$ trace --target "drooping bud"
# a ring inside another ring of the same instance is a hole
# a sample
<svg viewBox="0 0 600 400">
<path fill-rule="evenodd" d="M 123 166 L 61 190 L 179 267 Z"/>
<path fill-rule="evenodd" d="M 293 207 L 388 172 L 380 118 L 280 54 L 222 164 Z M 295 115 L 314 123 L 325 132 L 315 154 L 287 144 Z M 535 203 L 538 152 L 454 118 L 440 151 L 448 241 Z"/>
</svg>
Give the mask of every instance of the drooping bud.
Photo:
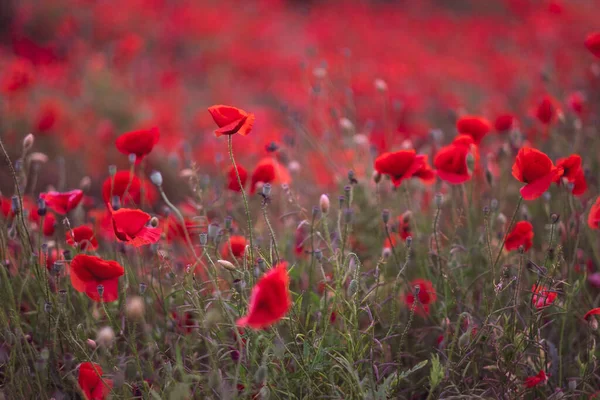
<svg viewBox="0 0 600 400">
<path fill-rule="evenodd" d="M 30 133 L 23 138 L 23 142 L 22 147 L 23 145 L 23 150 L 25 153 L 29 151 L 32 147 L 34 143 L 35 139 L 34 135 Z"/>
<path fill-rule="evenodd" d="M 326 194 L 322 194 L 319 201 L 319 206 L 323 214 L 328 214 L 330 207 L 330 202 L 329 198 Z"/>
<path fill-rule="evenodd" d="M 96 343 L 102 347 L 109 348 L 113 345 L 115 338 L 115 333 L 112 327 L 106 326 L 97 331 Z"/>
<path fill-rule="evenodd" d="M 230 262 L 226 260 L 219 259 L 218 261 L 217 259 L 217 264 L 231 272 L 236 272 L 237 270 L 234 265 Z"/>
</svg>

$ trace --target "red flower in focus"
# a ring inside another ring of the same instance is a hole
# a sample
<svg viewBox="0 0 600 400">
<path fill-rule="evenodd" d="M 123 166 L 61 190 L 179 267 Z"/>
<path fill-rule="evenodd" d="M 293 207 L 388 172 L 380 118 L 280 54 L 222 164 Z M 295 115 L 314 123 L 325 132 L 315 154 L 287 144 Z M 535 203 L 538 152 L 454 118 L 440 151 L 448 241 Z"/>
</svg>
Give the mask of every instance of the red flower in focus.
<svg viewBox="0 0 600 400">
<path fill-rule="evenodd" d="M 497 132 L 504 133 L 510 131 L 513 127 L 515 122 L 515 118 L 513 115 L 509 114 L 504 114 L 498 116 L 495 121 L 494 126 Z"/>
<path fill-rule="evenodd" d="M 440 149 L 434 159 L 434 164 L 438 176 L 443 180 L 453 184 L 459 184 L 468 181 L 471 177 L 471 175 L 467 165 L 467 157 L 471 151 L 469 146 L 464 145 L 462 139 L 458 140 L 460 136 L 453 143 Z"/>
<path fill-rule="evenodd" d="M 415 301 L 415 297 L 416 287 L 419 286 L 419 292 L 417 296 L 418 300 L 418 304 L 416 306 L 416 312 L 420 314 L 425 315 L 429 314 L 430 309 L 430 305 L 436 301 L 437 297 L 436 292 L 431 282 L 427 280 L 423 279 L 415 279 L 410 283 L 411 291 L 405 294 L 405 301 L 408 306 L 412 307 Z"/>
<path fill-rule="evenodd" d="M 490 122 L 486 119 L 481 117 L 473 116 L 464 116 L 458 120 L 456 126 L 459 133 L 462 134 L 468 135 L 472 137 L 476 145 L 480 144 L 486 134 L 490 132 L 492 127 Z"/>
<path fill-rule="evenodd" d="M 245 111 L 231 106 L 219 105 L 214 105 L 216 106 L 209 107 L 208 110 L 216 124 L 218 125 L 219 129 L 215 130 L 216 137 L 223 135 L 231 135 L 238 133 L 243 136 L 245 136 L 249 134 L 253 126 L 255 119 L 254 114 Z"/>
<path fill-rule="evenodd" d="M 528 377 L 525 380 L 524 385 L 528 388 L 532 388 L 545 383 L 548 379 L 546 374 L 544 370 L 540 370 L 540 371 L 537 375 Z"/>
<path fill-rule="evenodd" d="M 584 194 L 587 189 L 587 184 L 584 171 L 581 164 L 581 156 L 574 154 L 566 158 L 557 159 L 556 167 L 563 170 L 562 178 L 561 175 L 555 179 L 555 183 L 560 183 L 563 178 L 573 185 L 572 193 L 576 196 Z"/>
<path fill-rule="evenodd" d="M 547 125 L 551 124 L 555 118 L 557 114 L 556 108 L 554 104 L 554 100 L 549 96 L 545 96 L 542 100 L 538 105 L 536 112 L 536 117 L 542 124 Z"/>
<path fill-rule="evenodd" d="M 114 232 L 118 240 L 126 243 L 131 246 L 138 247 L 150 244 L 155 243 L 160 239 L 161 231 L 159 228 L 145 226 L 151 219 L 150 215 L 138 209 L 121 208 L 115 212 L 109 204 L 109 211 L 111 212 Z"/>
<path fill-rule="evenodd" d="M 83 192 L 80 190 L 74 190 L 62 193 L 53 191 L 51 192 L 41 193 L 40 196 L 46 203 L 47 207 L 57 213 L 63 215 L 65 215 L 72 210 L 79 204 L 83 197 Z"/>
<path fill-rule="evenodd" d="M 111 302 L 118 300 L 118 278 L 124 274 L 124 269 L 120 264 L 115 261 L 107 261 L 95 256 L 80 254 L 73 258 L 71 264 L 70 273 L 71 281 L 73 288 L 79 292 L 84 292 L 92 300 L 98 302 Z M 103 295 L 101 297 L 98 291 L 99 284 L 103 286 Z"/>
<path fill-rule="evenodd" d="M 246 244 L 246 240 L 244 236 L 234 235 L 229 238 L 229 241 L 224 244 L 222 249 L 221 254 L 223 258 L 228 258 L 231 253 L 234 257 L 239 258 L 243 256 L 245 252 Z M 231 246 L 231 252 L 229 251 Z"/>
<path fill-rule="evenodd" d="M 84 225 L 72 229 L 66 232 L 66 243 L 73 247 L 77 246 L 80 250 L 84 251 L 89 249 L 94 250 L 98 248 L 98 243 L 93 231 L 91 227 Z"/>
<path fill-rule="evenodd" d="M 589 213 L 587 223 L 588 221 L 588 226 L 592 229 L 598 229 L 600 226 L 600 197 L 598 197 L 592 206 Z"/>
<path fill-rule="evenodd" d="M 532 287 L 532 303 L 537 309 L 542 308 L 551 305 L 555 300 L 557 296 L 557 293 L 549 290 L 547 286 L 536 286 L 535 283 Z"/>
<path fill-rule="evenodd" d="M 131 174 L 130 171 L 118 171 L 113 178 L 109 177 L 104 181 L 102 188 L 102 195 L 103 199 L 106 204 L 111 204 L 111 194 L 120 198 L 122 207 L 132 203 L 134 204 L 138 204 L 140 200 L 141 184 L 140 179 L 136 176 Z"/>
<path fill-rule="evenodd" d="M 269 327 L 284 317 L 291 307 L 291 298 L 289 290 L 289 278 L 286 262 L 280 262 L 264 275 L 259 280 L 252 290 L 249 307 L 247 315 L 237 320 L 237 325 L 241 327 L 248 326 L 253 329 L 261 329 Z"/>
<path fill-rule="evenodd" d="M 227 174 L 227 188 L 232 191 L 241 192 L 246 183 L 248 175 L 247 171 L 239 165 L 237 165 L 239 175 L 241 183 L 240 187 L 235 169 L 232 165 Z"/>
<path fill-rule="evenodd" d="M 250 192 L 251 194 L 255 193 L 257 184 L 260 183 L 273 183 L 277 181 L 281 183 L 289 183 L 291 179 L 286 169 L 275 160 L 269 157 L 260 160 L 252 174 Z"/>
<path fill-rule="evenodd" d="M 421 155 L 417 155 L 415 150 L 402 150 L 392 153 L 385 153 L 379 156 L 375 161 L 375 170 L 380 173 L 390 176 L 395 186 L 397 187 L 401 184 L 403 180 L 409 179 L 415 175 L 419 170 L 428 180 L 432 180 L 432 171 L 428 172 L 422 168 L 426 165 L 426 156 Z"/>
<path fill-rule="evenodd" d="M 132 154 L 136 154 L 136 164 L 140 163 L 144 157 L 148 155 L 159 141 L 160 135 L 159 131 L 157 127 L 133 131 L 123 134 L 116 139 L 115 145 L 119 152 L 127 155 Z"/>
<path fill-rule="evenodd" d="M 106 379 L 102 379 L 103 371 L 100 365 L 90 362 L 85 362 L 80 365 L 79 370 L 78 383 L 87 400 L 102 400 L 106 399 L 110 392 L 113 385 L 112 380 Z"/>
<path fill-rule="evenodd" d="M 586 48 L 595 56 L 599 58 L 600 58 L 600 32 L 595 32 L 590 34 L 586 37 L 586 38 L 584 43 Z"/>
<path fill-rule="evenodd" d="M 536 149 L 528 147 L 524 147 L 519 150 L 512 168 L 512 174 L 517 180 L 527 184 L 519 190 L 524 200 L 532 200 L 536 199 L 549 189 L 551 183 L 561 176 L 562 170 L 554 166 L 549 157 L 544 153 Z"/>
<path fill-rule="evenodd" d="M 2 77 L 1 88 L 3 93 L 8 94 L 27 89 L 32 85 L 34 78 L 34 71 L 31 63 L 27 60 L 23 58 L 19 58 L 12 62 L 5 71 Z"/>
<path fill-rule="evenodd" d="M 518 250 L 521 245 L 523 246 L 525 251 L 528 251 L 532 246 L 532 242 L 534 235 L 532 224 L 528 221 L 518 221 L 515 225 L 510 233 L 507 235 L 505 245 L 506 249 L 510 251 L 514 250 Z"/>
</svg>

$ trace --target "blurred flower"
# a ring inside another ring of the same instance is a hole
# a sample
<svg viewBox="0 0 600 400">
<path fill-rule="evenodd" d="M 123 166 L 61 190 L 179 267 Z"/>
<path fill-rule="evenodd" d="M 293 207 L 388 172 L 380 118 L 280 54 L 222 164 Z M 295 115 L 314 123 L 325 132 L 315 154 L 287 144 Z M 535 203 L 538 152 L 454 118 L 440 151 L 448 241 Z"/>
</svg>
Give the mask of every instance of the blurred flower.
<svg viewBox="0 0 600 400">
<path fill-rule="evenodd" d="M 83 192 L 80 190 L 73 190 L 71 191 L 62 193 L 53 191 L 44 193 L 41 193 L 39 197 L 43 199 L 46 203 L 47 207 L 52 210 L 61 215 L 65 215 L 72 210 L 79 204 L 83 197 Z"/>
<path fill-rule="evenodd" d="M 520 221 L 515 224 L 512 230 L 507 236 L 506 239 L 505 246 L 508 251 L 517 250 L 523 245 L 524 251 L 528 251 L 532 246 L 532 242 L 534 235 L 533 228 L 532 224 L 528 221 Z"/>
<path fill-rule="evenodd" d="M 79 292 L 84 292 L 91 300 L 98 302 L 111 302 L 118 299 L 118 278 L 124 274 L 124 269 L 120 264 L 115 261 L 107 261 L 95 256 L 80 254 L 73 258 L 70 268 L 70 275 L 73 288 Z M 103 288 L 102 298 L 100 295 L 98 288 L 101 284 Z"/>
<path fill-rule="evenodd" d="M 98 248 L 98 243 L 96 239 L 92 228 L 86 225 L 83 225 L 66 231 L 66 242 L 71 246 L 77 246 L 81 251 L 90 250 L 94 250 Z"/>
<path fill-rule="evenodd" d="M 149 154 L 160 139 L 160 133 L 157 127 L 152 127 L 154 128 L 137 130 L 125 133 L 117 138 L 115 144 L 118 151 L 126 155 L 135 154 L 136 158 L 135 164 L 139 164 L 143 159 L 143 158 Z"/>
<path fill-rule="evenodd" d="M 586 48 L 595 56 L 599 58 L 600 58 L 600 32 L 593 32 L 595 33 L 590 33 L 586 38 L 584 43 Z"/>
<path fill-rule="evenodd" d="M 489 133 L 492 127 L 490 122 L 486 119 L 481 117 L 475 116 L 465 116 L 460 118 L 457 122 L 456 127 L 459 133 L 468 135 L 472 137 L 476 145 L 479 145 L 484 137 L 488 133 Z"/>
<path fill-rule="evenodd" d="M 237 192 L 241 192 L 246 183 L 248 175 L 247 171 L 243 167 L 238 164 L 237 166 L 240 180 L 242 185 L 240 186 L 234 166 L 230 166 L 227 175 L 227 189 Z"/>
<path fill-rule="evenodd" d="M 524 385 L 528 388 L 532 388 L 537 386 L 541 384 L 545 384 L 548 379 L 548 378 L 544 370 L 540 370 L 540 371 L 537 375 L 528 377 L 525 380 Z"/>
<path fill-rule="evenodd" d="M 587 184 L 584 171 L 582 167 L 581 157 L 575 153 L 566 158 L 561 158 L 557 160 L 556 167 L 563 170 L 562 176 L 556 176 L 555 183 L 559 184 L 564 179 L 573 184 L 572 195 L 579 196 L 584 194 L 587 189 Z"/>
<path fill-rule="evenodd" d="M 130 173 L 130 171 L 118 171 L 112 178 L 110 177 L 105 180 L 102 186 L 102 196 L 104 201 L 107 205 L 111 203 L 112 197 L 116 196 L 120 199 L 121 205 L 125 206 L 132 203 L 137 204 L 140 202 L 141 184 L 140 179 L 136 176 Z"/>
<path fill-rule="evenodd" d="M 107 398 L 113 385 L 112 380 L 106 379 L 102 379 L 103 371 L 99 364 L 89 362 L 85 362 L 80 365 L 79 370 L 78 382 L 81 389 L 88 400 L 103 400 Z"/>
<path fill-rule="evenodd" d="M 221 252 L 222 258 L 229 258 L 230 253 L 231 255 L 232 253 L 234 257 L 239 258 L 243 256 L 245 251 L 246 245 L 246 240 L 244 236 L 236 235 L 232 235 L 226 243 L 224 243 Z M 231 253 L 230 252 L 231 247 Z"/>
<path fill-rule="evenodd" d="M 424 315 L 428 315 L 430 311 L 430 306 L 436 301 L 437 297 L 435 289 L 432 284 L 431 281 L 419 278 L 410 282 L 410 286 L 411 290 L 404 295 L 405 302 L 409 308 L 412 308 L 415 301 L 415 293 L 419 287 L 417 297 L 418 301 L 415 311 L 419 314 Z"/>
<path fill-rule="evenodd" d="M 549 290 L 549 288 L 545 286 L 536 286 L 535 283 L 532 287 L 532 303 L 537 309 L 542 308 L 551 305 L 555 300 L 557 296 L 557 292 Z"/>
</svg>

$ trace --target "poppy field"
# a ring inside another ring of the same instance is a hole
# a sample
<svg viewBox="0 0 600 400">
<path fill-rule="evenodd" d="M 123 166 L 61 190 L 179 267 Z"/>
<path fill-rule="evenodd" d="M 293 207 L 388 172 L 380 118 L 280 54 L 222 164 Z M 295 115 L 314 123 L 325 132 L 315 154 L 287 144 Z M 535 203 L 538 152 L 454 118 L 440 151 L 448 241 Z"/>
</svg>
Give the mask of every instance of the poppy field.
<svg viewBox="0 0 600 400">
<path fill-rule="evenodd" d="M 0 398 L 7 399 L 406 399 L 600 399 L 599 361 L 600 270 L 600 1 L 596 0 L 350 0 L 346 1 L 234 0 L 5 0 L 0 3 Z"/>
</svg>

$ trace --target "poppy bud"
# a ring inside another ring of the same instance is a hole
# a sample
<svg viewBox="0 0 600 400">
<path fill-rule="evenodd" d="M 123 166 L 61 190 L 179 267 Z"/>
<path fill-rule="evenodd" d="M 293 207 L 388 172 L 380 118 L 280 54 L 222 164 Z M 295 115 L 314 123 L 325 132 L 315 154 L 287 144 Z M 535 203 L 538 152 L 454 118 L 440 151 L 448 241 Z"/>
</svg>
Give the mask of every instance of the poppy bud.
<svg viewBox="0 0 600 400">
<path fill-rule="evenodd" d="M 150 226 L 154 228 L 156 228 L 157 227 L 159 223 L 158 218 L 154 217 L 152 217 L 150 221 Z"/>
<path fill-rule="evenodd" d="M 499 213 L 497 217 L 497 220 L 500 225 L 504 225 L 507 221 L 507 217 L 502 213 Z"/>
<path fill-rule="evenodd" d="M 128 160 L 130 164 L 135 164 L 136 162 L 137 157 L 136 154 L 132 153 L 128 155 Z"/>
<path fill-rule="evenodd" d="M 217 236 L 219 228 L 219 225 L 216 223 L 210 223 L 208 227 L 208 237 L 210 238 L 214 238 Z"/>
<path fill-rule="evenodd" d="M 594 317 L 593 317 L 589 319 L 589 325 L 592 330 L 597 330 L 598 328 L 598 322 L 596 318 Z"/>
<path fill-rule="evenodd" d="M 265 183 L 262 188 L 262 192 L 263 196 L 268 197 L 270 196 L 272 187 L 270 183 Z"/>
<path fill-rule="evenodd" d="M 140 295 L 143 295 L 145 292 L 147 288 L 147 284 L 143 282 L 142 281 L 139 285 L 139 291 Z"/>
<path fill-rule="evenodd" d="M 230 353 L 230 358 L 231 356 L 232 361 L 237 362 L 240 358 L 240 352 L 237 350 L 233 349 Z"/>
<path fill-rule="evenodd" d="M 559 215 L 555 213 L 552 213 L 550 217 L 552 224 L 556 224 L 559 220 Z"/>
<path fill-rule="evenodd" d="M 467 347 L 470 341 L 471 337 L 471 330 L 467 330 L 467 332 L 466 332 L 460 336 L 458 343 L 460 348 L 463 349 Z"/>
<path fill-rule="evenodd" d="M 486 169 L 485 172 L 485 177 L 487 182 L 489 186 L 493 186 L 493 176 L 490 170 L 488 169 Z"/>
<path fill-rule="evenodd" d="M 322 261 L 323 257 L 322 251 L 320 249 L 316 249 L 314 253 L 315 257 L 318 261 Z"/>
<path fill-rule="evenodd" d="M 384 223 L 385 224 L 387 225 L 388 221 L 389 223 L 390 215 L 390 211 L 388 209 L 384 209 L 382 212 L 382 219 Z"/>
<path fill-rule="evenodd" d="M 233 285 L 237 292 L 240 293 L 243 291 L 246 286 L 246 284 L 244 280 L 240 279 L 234 279 L 233 281 Z"/>
<path fill-rule="evenodd" d="M 270 390 L 268 386 L 264 386 L 260 389 L 258 398 L 259 398 L 262 400 L 268 400 L 270 397 Z"/>
<path fill-rule="evenodd" d="M 392 254 L 391 248 L 387 247 L 384 247 L 382 251 L 382 256 L 384 259 L 388 259 Z"/>
<path fill-rule="evenodd" d="M 235 272 L 236 271 L 237 271 L 235 267 L 231 262 L 224 260 L 221 259 L 216 262 L 221 266 L 229 271 Z"/>
<path fill-rule="evenodd" d="M 576 390 L 577 385 L 577 381 L 574 379 L 570 379 L 568 382 L 568 386 L 569 390 L 573 391 Z"/>
<path fill-rule="evenodd" d="M 91 339 L 87 339 L 86 342 L 87 345 L 92 349 L 96 349 L 97 345 L 95 341 Z"/>
<path fill-rule="evenodd" d="M 109 326 L 104 326 L 106 327 L 101 328 L 97 333 L 96 343 L 102 347 L 108 348 L 112 347 L 113 344 L 115 339 L 115 333 L 113 329 Z"/>
<path fill-rule="evenodd" d="M 29 133 L 23 140 L 23 145 L 22 143 L 23 148 L 23 152 L 27 152 L 30 150 L 34 143 L 35 138 L 33 134 Z"/>
<path fill-rule="evenodd" d="M 374 85 L 376 90 L 380 92 L 384 92 L 387 91 L 388 87 L 386 82 L 382 79 L 378 79 L 380 78 L 376 79 L 375 78 Z"/>
<path fill-rule="evenodd" d="M 262 258 L 258 258 L 257 261 L 257 265 L 259 269 L 261 272 L 265 270 L 265 260 Z"/>
<path fill-rule="evenodd" d="M 475 158 L 472 153 L 468 153 L 466 160 L 467 167 L 470 173 L 471 173 L 474 171 L 475 165 Z"/>
<path fill-rule="evenodd" d="M 348 287 L 347 293 L 348 297 L 353 297 L 358 291 L 359 285 L 357 280 L 356 279 L 352 279 Z"/>
<path fill-rule="evenodd" d="M 101 284 L 100 283 L 97 287 L 97 292 L 100 298 L 102 298 L 104 293 L 104 286 Z"/>
<path fill-rule="evenodd" d="M 37 215 L 41 217 L 44 217 L 47 213 L 46 203 L 44 199 L 40 198 L 39 198 L 37 202 L 38 207 L 37 211 Z"/>
<path fill-rule="evenodd" d="M 134 320 L 138 320 L 142 319 L 145 313 L 145 303 L 142 297 L 138 296 L 128 296 L 125 309 L 125 313 L 127 317 Z"/>
<path fill-rule="evenodd" d="M 208 239 L 208 235 L 206 233 L 202 233 L 198 235 L 200 236 L 199 237 L 200 245 L 205 246 L 207 243 Z"/>
<path fill-rule="evenodd" d="M 109 173 L 109 176 L 114 177 L 116 174 L 117 170 L 117 166 L 115 165 L 109 165 L 108 169 Z"/>
<path fill-rule="evenodd" d="M 518 249 L 519 253 L 519 254 L 523 254 L 525 250 L 525 247 L 522 245 L 520 245 Z"/>
<path fill-rule="evenodd" d="M 150 176 L 152 183 L 158 187 L 161 187 L 163 183 L 163 179 L 161 173 L 157 171 L 153 171 Z"/>
<path fill-rule="evenodd" d="M 404 212 L 401 217 L 402 217 L 402 221 L 405 225 L 406 224 L 410 223 L 413 214 L 412 211 L 408 210 Z"/>
<path fill-rule="evenodd" d="M 326 194 L 322 194 L 319 201 L 319 205 L 322 213 L 326 215 L 329 211 L 330 207 L 330 202 L 329 198 Z"/>
</svg>

